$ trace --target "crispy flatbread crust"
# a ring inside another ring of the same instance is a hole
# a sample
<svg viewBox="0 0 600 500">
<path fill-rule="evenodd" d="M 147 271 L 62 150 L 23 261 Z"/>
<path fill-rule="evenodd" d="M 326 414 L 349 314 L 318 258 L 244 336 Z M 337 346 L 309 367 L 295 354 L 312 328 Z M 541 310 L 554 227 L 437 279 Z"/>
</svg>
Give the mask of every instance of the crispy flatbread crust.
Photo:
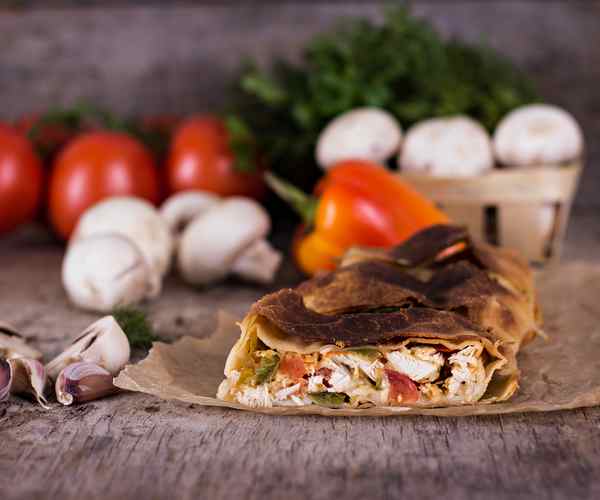
<svg viewBox="0 0 600 500">
<path fill-rule="evenodd" d="M 266 296 L 254 304 L 242 325 L 242 336 L 232 351 L 226 367 L 226 374 L 243 365 L 257 337 L 273 349 L 306 353 L 313 352 L 328 343 L 346 347 L 370 345 L 394 345 L 409 342 L 440 344 L 452 349 L 470 342 L 482 344 L 488 356 L 488 390 L 481 402 L 501 401 L 509 398 L 517 389 L 519 373 L 516 358 L 519 348 L 538 333 L 541 321 L 535 295 L 532 272 L 526 261 L 512 251 L 472 242 L 464 229 L 452 226 L 435 226 L 420 233 L 404 244 L 388 250 L 372 249 L 353 249 L 347 253 L 338 269 L 304 282 L 295 289 L 285 289 Z"/>
</svg>

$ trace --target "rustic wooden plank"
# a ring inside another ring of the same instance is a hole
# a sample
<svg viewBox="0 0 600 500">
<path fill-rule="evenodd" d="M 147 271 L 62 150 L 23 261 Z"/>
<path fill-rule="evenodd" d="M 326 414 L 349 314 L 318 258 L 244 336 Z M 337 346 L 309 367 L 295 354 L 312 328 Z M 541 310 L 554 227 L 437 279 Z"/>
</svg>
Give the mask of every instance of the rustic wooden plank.
<svg viewBox="0 0 600 500">
<path fill-rule="evenodd" d="M 276 417 L 163 401 L 141 394 L 124 394 L 72 408 L 57 407 L 47 412 L 17 398 L 0 405 L 0 481 L 3 500 L 39 498 L 128 500 L 137 498 L 286 499 L 441 498 L 597 498 L 600 494 L 600 407 L 576 411 L 477 418 L 371 418 Z M 67 305 L 59 281 L 60 246 L 37 236 L 22 235 L 0 241 L 0 317 L 18 324 L 39 348 L 50 355 L 58 352 L 66 339 L 94 318 Z M 171 278 L 161 299 L 147 307 L 162 336 L 175 337 L 185 333 L 203 335 L 212 329 L 215 310 L 221 306 L 241 315 L 263 289 L 230 284 L 199 293 L 184 286 L 175 278 Z M 590 212 L 574 219 L 566 256 L 596 259 L 600 234 L 588 230 L 598 214 Z M 287 267 L 278 284 L 290 284 L 298 277 Z"/>
</svg>

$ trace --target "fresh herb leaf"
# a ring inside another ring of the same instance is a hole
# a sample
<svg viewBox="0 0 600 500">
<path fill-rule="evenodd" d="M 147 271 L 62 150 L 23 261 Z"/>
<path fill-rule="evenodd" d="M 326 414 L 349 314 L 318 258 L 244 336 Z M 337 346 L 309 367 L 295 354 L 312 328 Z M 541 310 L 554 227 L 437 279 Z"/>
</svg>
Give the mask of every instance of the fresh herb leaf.
<svg viewBox="0 0 600 500">
<path fill-rule="evenodd" d="M 112 314 L 121 327 L 128 338 L 131 348 L 136 348 L 149 349 L 154 341 L 160 340 L 155 334 L 151 325 L 147 318 L 146 314 L 142 311 L 138 309 L 128 307 L 124 307 L 113 310 Z"/>
<path fill-rule="evenodd" d="M 265 356 L 261 358 L 260 365 L 256 368 L 255 375 L 255 380 L 258 385 L 265 383 L 270 381 L 275 373 L 277 368 L 279 364 L 280 359 L 278 355 L 274 354 L 273 356 Z"/>
<path fill-rule="evenodd" d="M 340 407 L 347 401 L 348 397 L 345 393 L 327 392 L 321 392 L 319 393 L 310 393 L 307 395 L 311 401 L 317 405 L 336 408 L 336 407 Z"/>
</svg>

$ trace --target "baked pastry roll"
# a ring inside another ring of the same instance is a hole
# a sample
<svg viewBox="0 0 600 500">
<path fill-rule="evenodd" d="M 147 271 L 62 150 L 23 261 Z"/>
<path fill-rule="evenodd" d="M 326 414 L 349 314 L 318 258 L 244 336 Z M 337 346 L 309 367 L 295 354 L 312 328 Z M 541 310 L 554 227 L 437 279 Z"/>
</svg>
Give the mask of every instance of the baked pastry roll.
<svg viewBox="0 0 600 500">
<path fill-rule="evenodd" d="M 462 228 L 451 226 L 435 226 L 418 234 L 402 245 L 388 250 L 354 249 L 347 253 L 336 270 L 310 279 L 294 289 L 284 289 L 266 296 L 254 304 L 241 324 L 241 336 L 230 352 L 225 367 L 225 379 L 219 388 L 217 397 L 252 407 L 263 407 L 316 404 L 331 407 L 411 406 L 434 407 L 503 401 L 511 397 L 517 389 L 519 376 L 516 357 L 521 346 L 539 333 L 540 317 L 535 297 L 532 272 L 527 263 L 511 251 L 473 242 Z"/>
</svg>

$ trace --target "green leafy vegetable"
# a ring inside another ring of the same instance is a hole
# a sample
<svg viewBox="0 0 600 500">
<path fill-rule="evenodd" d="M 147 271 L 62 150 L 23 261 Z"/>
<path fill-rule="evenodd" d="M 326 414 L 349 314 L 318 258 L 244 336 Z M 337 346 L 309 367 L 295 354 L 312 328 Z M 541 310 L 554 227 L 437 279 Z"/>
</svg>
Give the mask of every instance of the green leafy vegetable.
<svg viewBox="0 0 600 500">
<path fill-rule="evenodd" d="M 160 340 L 155 334 L 144 312 L 138 309 L 132 308 L 119 308 L 111 312 L 123 330 L 128 338 L 132 348 L 138 348 L 149 349 L 154 341 Z"/>
<path fill-rule="evenodd" d="M 452 41 L 447 42 L 427 23 L 410 15 L 405 8 L 394 8 L 387 11 L 383 24 L 375 24 L 365 20 L 349 20 L 341 24 L 338 29 L 313 39 L 304 50 L 301 64 L 277 61 L 267 72 L 253 65 L 245 69 L 239 82 L 239 97 L 235 111 L 240 121 L 257 134 L 258 145 L 274 171 L 304 189 L 310 188 L 320 173 L 314 162 L 314 149 L 319 133 L 330 120 L 341 113 L 358 106 L 376 106 L 384 108 L 394 114 L 405 128 L 422 119 L 455 114 L 467 114 L 480 121 L 491 130 L 502 116 L 517 106 L 537 100 L 537 96 L 527 78 L 509 61 L 491 49 Z"/>
<path fill-rule="evenodd" d="M 342 406 L 348 399 L 347 395 L 343 393 L 329 392 L 322 392 L 318 393 L 309 393 L 307 396 L 316 404 L 321 406 L 332 407 L 334 408 Z"/>
<path fill-rule="evenodd" d="M 275 373 L 280 361 L 279 355 L 275 354 L 271 356 L 265 356 L 261 358 L 260 365 L 256 368 L 255 377 L 256 383 L 259 385 L 270 381 Z"/>
</svg>

